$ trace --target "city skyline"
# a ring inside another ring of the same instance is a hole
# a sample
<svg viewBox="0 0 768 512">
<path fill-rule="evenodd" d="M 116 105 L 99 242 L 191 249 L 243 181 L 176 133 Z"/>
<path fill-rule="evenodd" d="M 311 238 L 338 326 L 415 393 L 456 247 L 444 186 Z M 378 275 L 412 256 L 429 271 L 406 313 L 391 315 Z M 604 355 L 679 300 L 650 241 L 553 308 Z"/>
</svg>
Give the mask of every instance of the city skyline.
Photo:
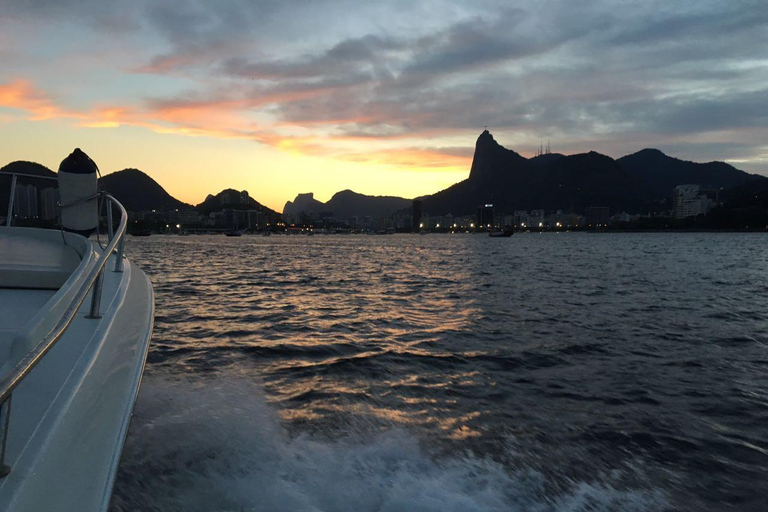
<svg viewBox="0 0 768 512">
<path fill-rule="evenodd" d="M 477 136 L 486 124 L 502 144 L 530 157 L 548 140 L 554 152 L 573 153 L 596 150 L 616 158 L 650 146 L 693 161 L 724 160 L 748 172 L 768 174 L 768 124 L 763 105 L 768 81 L 767 16 L 750 3 L 706 2 L 694 6 L 648 2 L 639 7 L 606 0 L 573 5 L 563 2 L 518 2 L 514 8 L 490 2 L 383 3 L 351 6 L 342 0 L 322 3 L 133 3 L 117 7 L 97 2 L 41 2 L 7 5 L 0 14 L 0 138 L 0 161 L 33 160 L 54 169 L 73 147 L 83 147 L 107 174 L 128 167 L 139 168 L 164 185 L 173 196 L 194 205 L 223 188 L 247 190 L 275 211 L 299 192 L 313 192 L 323 202 L 340 189 L 410 198 L 436 192 L 467 177 Z"/>
</svg>

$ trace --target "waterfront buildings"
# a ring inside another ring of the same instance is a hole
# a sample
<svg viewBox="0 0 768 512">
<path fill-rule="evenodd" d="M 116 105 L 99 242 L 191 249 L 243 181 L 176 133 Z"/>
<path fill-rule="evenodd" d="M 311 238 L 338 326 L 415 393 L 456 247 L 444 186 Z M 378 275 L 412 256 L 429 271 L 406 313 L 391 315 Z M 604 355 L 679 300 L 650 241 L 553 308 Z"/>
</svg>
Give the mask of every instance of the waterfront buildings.
<svg viewBox="0 0 768 512">
<path fill-rule="evenodd" d="M 604 227 L 608 225 L 610 218 L 610 211 L 609 207 L 593 206 L 585 208 L 585 213 L 586 223 L 588 227 Z"/>
<path fill-rule="evenodd" d="M 17 218 L 30 219 L 38 217 L 38 200 L 37 189 L 34 185 L 16 184 L 15 199 L 13 206 L 13 213 Z"/>
<path fill-rule="evenodd" d="M 714 205 L 714 201 L 706 193 L 702 193 L 699 185 L 688 184 L 690 185 L 682 185 L 675 187 L 673 195 L 673 218 L 680 219 L 701 215 L 705 215 L 711 210 Z"/>
<path fill-rule="evenodd" d="M 58 205 L 59 199 L 59 192 L 57 188 L 49 187 L 41 190 L 40 194 L 39 211 L 41 220 L 53 220 L 57 219 L 59 209 Z"/>
</svg>

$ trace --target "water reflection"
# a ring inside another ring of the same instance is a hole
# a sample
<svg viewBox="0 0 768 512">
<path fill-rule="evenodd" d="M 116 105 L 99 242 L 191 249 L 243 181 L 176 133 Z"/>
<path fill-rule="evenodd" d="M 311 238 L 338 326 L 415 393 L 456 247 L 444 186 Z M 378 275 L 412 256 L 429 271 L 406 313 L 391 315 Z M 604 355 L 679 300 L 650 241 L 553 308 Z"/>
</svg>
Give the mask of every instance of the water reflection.
<svg viewBox="0 0 768 512">
<path fill-rule="evenodd" d="M 720 510 L 722 503 L 756 503 L 766 467 L 768 382 L 765 376 L 768 318 L 761 299 L 768 290 L 768 259 L 762 235 L 651 234 L 645 235 L 531 234 L 498 241 L 476 236 L 302 237 L 154 237 L 130 240 L 129 255 L 151 274 L 157 294 L 157 321 L 148 372 L 165 371 L 187 376 L 246 375 L 262 380 L 267 396 L 289 429 L 336 432 L 353 423 L 373 430 L 402 426 L 434 441 L 496 456 L 510 452 L 564 479 L 586 478 L 639 464 L 647 484 L 677 491 L 681 503 L 703 510 Z"/>
</svg>

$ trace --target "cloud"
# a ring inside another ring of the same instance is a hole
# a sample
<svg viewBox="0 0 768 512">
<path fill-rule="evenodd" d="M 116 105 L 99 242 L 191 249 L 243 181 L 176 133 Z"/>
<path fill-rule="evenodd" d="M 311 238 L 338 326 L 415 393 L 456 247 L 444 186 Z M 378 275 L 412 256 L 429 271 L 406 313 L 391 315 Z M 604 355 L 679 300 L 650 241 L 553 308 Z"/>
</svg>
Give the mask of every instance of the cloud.
<svg viewBox="0 0 768 512">
<path fill-rule="evenodd" d="M 37 89 L 29 80 L 18 79 L 7 83 L 0 83 L 0 107 L 22 111 L 27 113 L 30 120 L 40 121 L 57 118 L 79 118 L 80 114 L 69 111 L 58 106 L 42 91 Z"/>
<path fill-rule="evenodd" d="M 71 120 L 82 126 L 94 128 L 112 128 L 124 125 L 143 127 L 159 133 L 228 138 L 245 138 L 254 139 L 261 131 L 251 123 L 250 127 L 240 120 L 230 120 L 217 104 L 209 103 L 173 108 L 144 109 L 128 106 L 104 106 L 82 111 L 65 108 L 56 104 L 46 92 L 37 88 L 28 80 L 18 80 L 0 85 L 0 106 L 25 113 L 28 119 L 34 121 L 42 121 L 54 119 L 66 119 Z"/>
<path fill-rule="evenodd" d="M 472 139 L 484 127 L 515 135 L 515 140 L 554 138 L 582 143 L 624 143 L 633 137 L 721 142 L 724 132 L 735 138 L 748 133 L 768 135 L 766 104 L 768 76 L 768 11 L 751 2 L 709 0 L 692 4 L 672 4 L 658 0 L 634 4 L 620 0 L 545 1 L 494 2 L 383 2 L 359 4 L 344 0 L 322 2 L 226 0 L 214 3 L 201 0 L 157 2 L 138 0 L 122 6 L 116 11 L 125 20 L 119 36 L 136 45 L 134 60 L 118 69 L 139 72 L 126 82 L 142 84 L 120 96 L 73 108 L 65 90 L 50 86 L 55 102 L 23 80 L 7 84 L 2 97 L 39 119 L 65 117 L 89 126 L 141 125 L 156 131 L 222 137 L 250 138 L 285 150 L 342 159 L 379 161 L 398 144 L 401 155 L 386 159 L 399 165 L 456 165 L 458 161 L 445 157 L 446 138 L 462 136 Z M 96 1 L 77 2 L 36 0 L 12 5 L 8 15 L 15 20 L 68 20 L 111 35 L 117 15 Z M 761 153 L 760 145 L 752 145 L 743 152 Z M 367 153 L 352 148 L 366 140 Z"/>
</svg>

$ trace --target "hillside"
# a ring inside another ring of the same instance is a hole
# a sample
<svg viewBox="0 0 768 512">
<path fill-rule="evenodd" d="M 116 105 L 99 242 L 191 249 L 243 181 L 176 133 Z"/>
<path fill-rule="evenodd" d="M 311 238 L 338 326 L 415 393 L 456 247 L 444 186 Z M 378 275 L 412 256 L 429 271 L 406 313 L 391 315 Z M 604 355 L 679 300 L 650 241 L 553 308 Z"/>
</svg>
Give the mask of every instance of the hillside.
<svg viewBox="0 0 768 512">
<path fill-rule="evenodd" d="M 127 211 L 146 211 L 150 210 L 165 211 L 177 209 L 189 209 L 193 207 L 178 200 L 169 194 L 153 179 L 143 172 L 137 169 L 126 169 L 103 176 L 100 181 L 101 187 L 107 191 L 123 204 Z"/>
<path fill-rule="evenodd" d="M 663 195 L 669 195 L 671 190 L 677 185 L 691 183 L 700 185 L 705 188 L 732 188 L 756 177 L 723 162 L 696 163 L 671 157 L 656 149 L 645 149 L 636 153 L 619 158 L 616 162 L 642 185 L 642 192 L 653 199 Z"/>
<path fill-rule="evenodd" d="M 528 159 L 498 144 L 487 130 L 478 137 L 469 178 L 435 194 L 423 197 L 424 211 L 432 215 L 452 214 L 457 215 L 474 214 L 478 206 L 485 203 L 494 203 L 504 211 L 540 209 L 583 213 L 587 206 L 609 206 L 612 212 L 635 212 L 664 211 L 669 210 L 673 187 L 683 184 L 698 184 L 708 188 L 727 189 L 744 183 L 748 180 L 765 180 L 764 177 L 749 174 L 722 162 L 696 163 L 670 157 L 657 150 L 647 149 L 616 160 L 596 152 L 573 155 L 547 154 Z"/>
</svg>

